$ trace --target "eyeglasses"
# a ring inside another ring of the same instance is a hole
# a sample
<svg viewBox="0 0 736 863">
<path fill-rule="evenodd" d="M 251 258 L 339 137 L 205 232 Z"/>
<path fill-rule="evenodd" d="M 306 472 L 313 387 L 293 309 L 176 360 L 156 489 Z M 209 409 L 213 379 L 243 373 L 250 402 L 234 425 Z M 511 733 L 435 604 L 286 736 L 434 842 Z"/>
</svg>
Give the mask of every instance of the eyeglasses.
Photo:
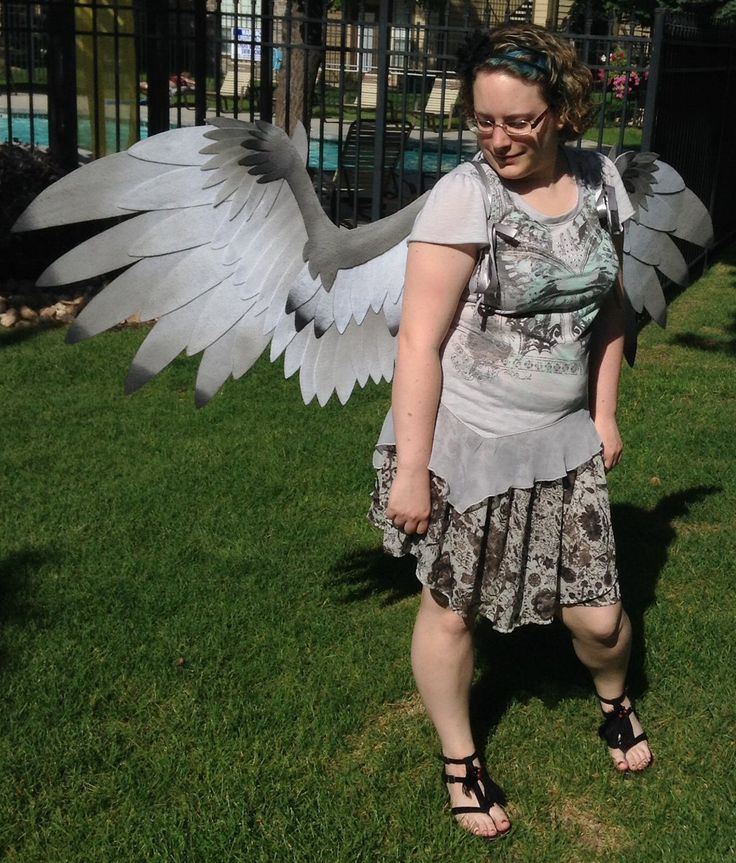
<svg viewBox="0 0 736 863">
<path fill-rule="evenodd" d="M 510 120 L 504 123 L 497 122 L 484 118 L 480 118 L 476 115 L 468 119 L 467 124 L 470 130 L 480 135 L 487 136 L 492 135 L 495 128 L 497 127 L 502 129 L 508 137 L 513 138 L 522 137 L 530 134 L 541 122 L 547 114 L 550 109 L 548 106 L 535 120 L 517 119 Z"/>
</svg>

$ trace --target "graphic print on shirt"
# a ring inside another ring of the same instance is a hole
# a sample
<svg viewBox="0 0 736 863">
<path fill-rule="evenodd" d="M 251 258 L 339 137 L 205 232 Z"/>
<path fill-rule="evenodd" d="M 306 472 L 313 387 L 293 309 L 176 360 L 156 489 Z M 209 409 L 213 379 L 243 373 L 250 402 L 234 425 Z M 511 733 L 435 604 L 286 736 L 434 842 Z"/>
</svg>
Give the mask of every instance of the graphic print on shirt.
<svg viewBox="0 0 736 863">
<path fill-rule="evenodd" d="M 486 330 L 470 330 L 454 342 L 450 359 L 457 372 L 465 379 L 488 380 L 502 374 L 528 379 L 534 372 L 585 376 L 587 365 L 583 360 L 591 326 L 606 294 L 614 283 L 618 267 L 618 260 L 609 234 L 601 226 L 595 210 L 593 191 L 586 188 L 584 204 L 568 222 L 539 223 L 521 209 L 513 209 L 504 216 L 504 222 L 518 226 L 517 244 L 511 245 L 499 240 L 497 259 L 500 284 L 497 313 L 487 319 Z"/>
</svg>

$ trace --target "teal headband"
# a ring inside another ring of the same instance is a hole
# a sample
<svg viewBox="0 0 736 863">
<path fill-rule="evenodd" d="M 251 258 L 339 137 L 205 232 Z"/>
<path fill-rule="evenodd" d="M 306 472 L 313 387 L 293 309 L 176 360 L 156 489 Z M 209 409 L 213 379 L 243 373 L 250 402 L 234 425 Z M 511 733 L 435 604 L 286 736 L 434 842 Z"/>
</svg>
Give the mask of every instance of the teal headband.
<svg viewBox="0 0 736 863">
<path fill-rule="evenodd" d="M 489 57 L 487 62 L 491 65 L 500 65 L 503 61 L 519 67 L 521 72 L 531 69 L 537 72 L 545 75 L 549 75 L 549 64 L 547 55 L 543 52 L 532 48 L 518 47 L 513 49 L 493 54 Z"/>
</svg>

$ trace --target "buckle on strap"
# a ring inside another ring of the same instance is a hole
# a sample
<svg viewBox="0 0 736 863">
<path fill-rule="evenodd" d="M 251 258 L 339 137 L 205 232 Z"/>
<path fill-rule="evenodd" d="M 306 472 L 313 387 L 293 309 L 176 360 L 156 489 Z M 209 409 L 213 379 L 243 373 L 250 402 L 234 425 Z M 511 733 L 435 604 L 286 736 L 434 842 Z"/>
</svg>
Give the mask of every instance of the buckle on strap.
<svg viewBox="0 0 736 863">
<path fill-rule="evenodd" d="M 604 184 L 601 188 L 596 199 L 596 209 L 601 225 L 613 235 L 621 234 L 623 231 L 619 218 L 615 188 L 611 185 Z"/>
</svg>

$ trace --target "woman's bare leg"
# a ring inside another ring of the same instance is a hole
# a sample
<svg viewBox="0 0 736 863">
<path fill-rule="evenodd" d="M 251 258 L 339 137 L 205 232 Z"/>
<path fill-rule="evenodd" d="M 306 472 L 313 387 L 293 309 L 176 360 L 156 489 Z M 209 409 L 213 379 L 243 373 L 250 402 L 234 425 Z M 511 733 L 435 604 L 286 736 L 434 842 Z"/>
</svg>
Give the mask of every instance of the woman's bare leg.
<svg viewBox="0 0 736 863">
<path fill-rule="evenodd" d="M 469 704 L 474 665 L 473 636 L 473 624 L 437 602 L 428 588 L 424 587 L 414 630 L 412 644 L 412 667 L 419 692 L 440 738 L 443 753 L 450 758 L 465 758 L 475 751 L 469 719 Z M 466 814 L 457 817 L 466 830 L 479 835 L 491 836 L 508 831 L 510 823 L 502 807 L 496 805 L 489 810 L 492 817 L 481 814 Z M 464 795 L 460 782 L 448 784 L 452 806 L 476 805 L 477 801 Z M 446 765 L 448 775 L 464 776 L 466 768 L 462 765 Z"/>
<path fill-rule="evenodd" d="M 631 649 L 631 624 L 620 602 L 613 605 L 599 608 L 579 606 L 561 608 L 562 620 L 571 632 L 573 646 L 577 656 L 590 672 L 598 695 L 607 699 L 618 698 L 624 690 Z M 647 741 L 643 741 L 630 748 L 625 756 L 621 750 L 610 749 L 613 759 L 619 770 L 641 771 L 650 765 L 652 757 Z M 630 716 L 635 737 L 643 731 L 635 712 Z M 601 706 L 606 713 L 612 710 L 612 706 L 601 702 Z M 630 703 L 627 697 L 623 703 L 628 707 Z"/>
</svg>

